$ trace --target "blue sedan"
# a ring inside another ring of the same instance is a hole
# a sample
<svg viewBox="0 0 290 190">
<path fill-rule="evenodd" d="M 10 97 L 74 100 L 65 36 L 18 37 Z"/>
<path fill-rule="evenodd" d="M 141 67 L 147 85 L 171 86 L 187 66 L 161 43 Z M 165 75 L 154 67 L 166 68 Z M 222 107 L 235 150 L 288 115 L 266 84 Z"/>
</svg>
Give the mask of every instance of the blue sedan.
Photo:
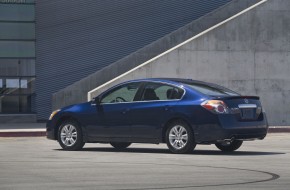
<svg viewBox="0 0 290 190">
<path fill-rule="evenodd" d="M 58 141 L 61 147 L 65 150 L 79 150 L 83 147 L 85 143 L 109 143 L 117 149 L 125 149 L 132 143 L 166 143 L 170 151 L 174 153 L 187 153 L 192 152 L 197 144 L 215 144 L 217 148 L 223 151 L 235 151 L 242 145 L 243 141 L 262 139 L 266 136 L 268 128 L 267 120 L 258 96 L 243 96 L 231 90 L 215 84 L 187 79 L 178 79 L 156 78 L 154 79 L 141 79 L 126 82 L 115 86 L 96 97 L 92 101 L 84 103 L 73 105 L 54 111 L 51 115 L 47 123 L 47 138 Z"/>
</svg>

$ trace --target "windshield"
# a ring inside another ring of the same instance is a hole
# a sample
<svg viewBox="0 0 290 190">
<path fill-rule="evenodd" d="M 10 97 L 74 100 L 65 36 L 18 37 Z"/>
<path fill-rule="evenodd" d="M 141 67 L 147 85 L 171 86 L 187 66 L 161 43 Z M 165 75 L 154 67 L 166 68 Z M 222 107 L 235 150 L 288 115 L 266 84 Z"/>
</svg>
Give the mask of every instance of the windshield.
<svg viewBox="0 0 290 190">
<path fill-rule="evenodd" d="M 221 86 L 215 85 L 217 86 L 211 86 L 207 84 L 190 83 L 186 84 L 193 89 L 202 93 L 203 94 L 211 96 L 239 96 L 239 94 L 233 91 L 228 89 Z"/>
</svg>

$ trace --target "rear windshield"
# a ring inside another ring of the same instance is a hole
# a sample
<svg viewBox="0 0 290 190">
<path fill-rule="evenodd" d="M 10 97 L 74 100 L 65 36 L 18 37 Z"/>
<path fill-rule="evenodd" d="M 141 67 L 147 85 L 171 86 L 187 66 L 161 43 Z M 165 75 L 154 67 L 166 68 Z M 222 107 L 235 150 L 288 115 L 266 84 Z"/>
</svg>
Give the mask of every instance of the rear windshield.
<svg viewBox="0 0 290 190">
<path fill-rule="evenodd" d="M 211 96 L 239 96 L 239 94 L 233 91 L 218 85 L 213 86 L 205 84 L 192 83 L 188 83 L 185 85 L 187 85 L 193 89 L 200 92 L 200 93 Z"/>
</svg>

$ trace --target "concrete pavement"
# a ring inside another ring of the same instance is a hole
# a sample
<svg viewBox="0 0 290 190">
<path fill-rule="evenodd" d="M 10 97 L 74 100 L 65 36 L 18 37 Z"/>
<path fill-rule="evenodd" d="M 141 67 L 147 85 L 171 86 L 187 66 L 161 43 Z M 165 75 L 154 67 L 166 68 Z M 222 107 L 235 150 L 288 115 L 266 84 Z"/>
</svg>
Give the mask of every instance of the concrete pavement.
<svg viewBox="0 0 290 190">
<path fill-rule="evenodd" d="M 133 190 L 169 189 L 176 190 L 186 190 L 197 189 L 208 190 L 212 189 L 219 190 L 244 190 L 248 189 L 259 190 L 269 189 L 282 190 L 289 189 L 290 181 L 290 171 L 288 167 L 290 158 L 289 142 L 290 138 L 289 134 L 271 133 L 262 141 L 245 142 L 237 152 L 231 153 L 223 153 L 213 146 L 199 145 L 192 154 L 184 155 L 171 154 L 165 145 L 134 144 L 124 151 L 117 151 L 107 144 L 86 144 L 83 151 L 74 152 L 61 150 L 57 142 L 48 140 L 44 137 L 18 138 L 0 138 L 0 149 L 1 153 L 0 162 L 0 190 L 6 190 L 27 190 L 36 189 L 41 190 L 62 189 L 66 190 L 85 189 Z"/>
</svg>

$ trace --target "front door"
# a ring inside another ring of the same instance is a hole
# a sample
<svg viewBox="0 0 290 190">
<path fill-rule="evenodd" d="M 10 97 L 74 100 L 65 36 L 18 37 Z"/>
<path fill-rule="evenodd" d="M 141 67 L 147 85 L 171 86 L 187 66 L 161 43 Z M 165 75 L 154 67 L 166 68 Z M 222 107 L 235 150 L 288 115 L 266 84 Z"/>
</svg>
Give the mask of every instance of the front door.
<svg viewBox="0 0 290 190">
<path fill-rule="evenodd" d="M 98 107 L 97 117 L 102 119 L 104 125 L 96 125 L 93 130 L 94 136 L 104 138 L 130 138 L 131 134 L 130 135 L 131 127 L 130 129 L 131 120 L 128 114 L 131 108 L 134 103 L 135 97 L 140 86 L 141 82 L 134 82 L 119 86 L 111 90 L 110 90 L 101 97 L 100 104 Z"/>
</svg>

